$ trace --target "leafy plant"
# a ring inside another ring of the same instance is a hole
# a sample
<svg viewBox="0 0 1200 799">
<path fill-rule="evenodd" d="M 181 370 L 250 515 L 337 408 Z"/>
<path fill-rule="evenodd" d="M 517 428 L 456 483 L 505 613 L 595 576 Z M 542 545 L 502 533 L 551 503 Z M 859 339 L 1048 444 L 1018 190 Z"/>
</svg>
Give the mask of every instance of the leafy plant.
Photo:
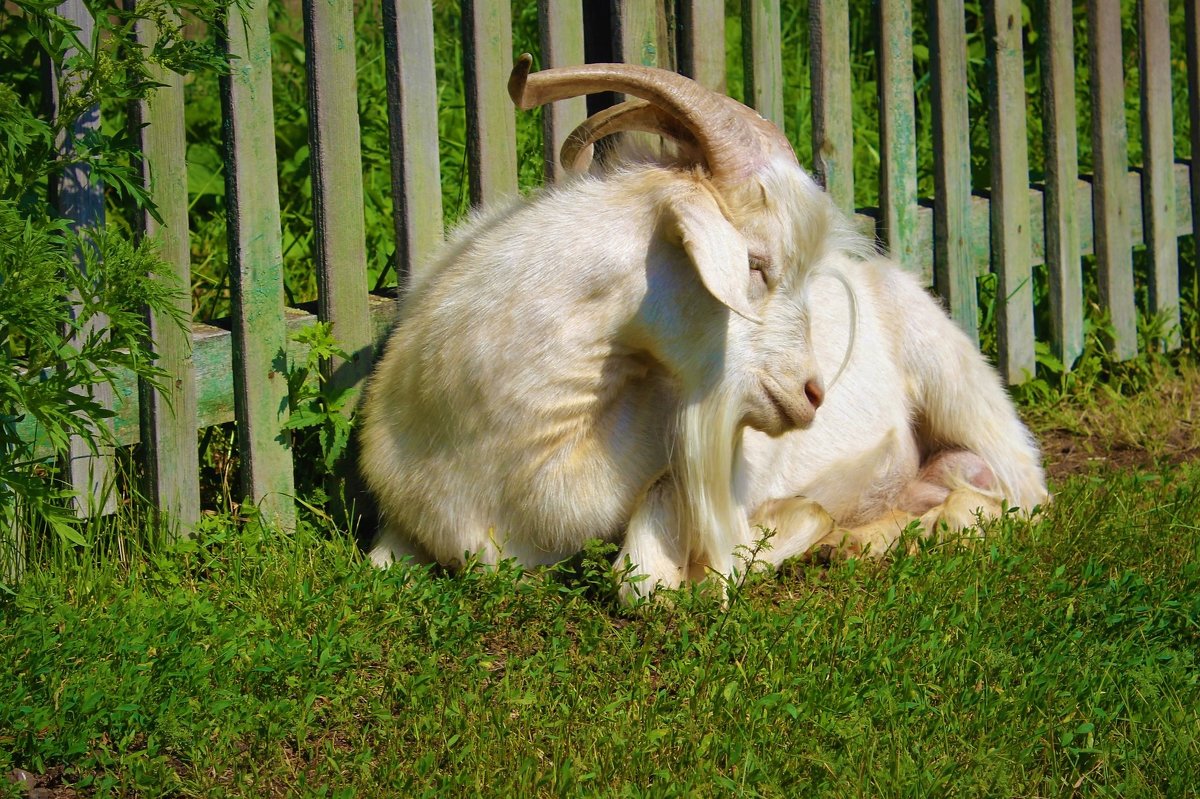
<svg viewBox="0 0 1200 799">
<path fill-rule="evenodd" d="M 308 349 L 303 366 L 294 366 L 288 373 L 288 403 L 292 413 L 282 428 L 316 433 L 320 460 L 328 474 L 345 451 L 350 435 L 349 411 L 357 392 L 348 386 L 331 383 L 320 370 L 323 361 L 350 358 L 334 336 L 331 322 L 317 322 L 293 335 L 292 340 Z"/>
<path fill-rule="evenodd" d="M 94 453 L 114 438 L 105 423 L 114 413 L 93 398 L 91 389 L 131 373 L 152 383 L 164 375 L 155 365 L 146 314 L 183 322 L 174 302 L 181 288 L 172 282 L 151 241 L 136 241 L 117 225 L 84 225 L 63 217 L 50 199 L 67 169 L 85 170 L 92 185 L 103 185 L 109 198 L 120 206 L 156 211 L 141 179 L 135 137 L 125 127 L 90 129 L 77 136 L 77 122 L 103 104 L 123 108 L 154 91 L 153 69 L 219 68 L 224 60 L 213 46 L 184 40 L 180 13 L 214 21 L 221 6 L 216 0 L 140 1 L 134 9 L 89 2 L 96 29 L 89 38 L 44 0 L 15 0 L 0 8 L 0 248 L 0 543 L 0 560 L 18 564 L 24 553 L 18 541 L 30 542 L 48 528 L 72 546 L 87 543 L 66 503 L 72 492 L 56 480 L 57 462 L 73 436 L 83 439 Z M 54 63 L 57 105 L 51 118 L 41 117 L 39 61 Z M 144 49 L 134 38 L 138 23 L 155 23 L 161 32 L 156 44 Z"/>
<path fill-rule="evenodd" d="M 321 372 L 321 362 L 336 358 L 346 359 L 350 357 L 332 335 L 332 323 L 318 322 L 293 334 L 292 339 L 307 349 L 303 365 L 293 365 L 287 373 L 290 415 L 283 428 L 299 433 L 293 447 L 306 463 L 320 466 L 308 470 L 299 478 L 309 483 L 308 489 L 323 495 L 312 500 L 318 504 L 324 501 L 322 480 L 333 473 L 336 464 L 345 453 L 351 432 L 351 414 L 357 393 L 353 387 L 332 383 Z M 298 494 L 305 495 L 304 486 L 298 487 Z M 305 459 L 302 454 L 314 456 Z"/>
</svg>

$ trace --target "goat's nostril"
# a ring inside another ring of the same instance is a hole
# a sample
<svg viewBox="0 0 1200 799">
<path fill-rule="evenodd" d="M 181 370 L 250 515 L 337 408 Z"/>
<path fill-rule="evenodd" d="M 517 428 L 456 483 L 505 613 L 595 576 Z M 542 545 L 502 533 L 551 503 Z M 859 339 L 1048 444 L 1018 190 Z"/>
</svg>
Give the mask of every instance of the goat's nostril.
<svg viewBox="0 0 1200 799">
<path fill-rule="evenodd" d="M 819 408 L 823 402 L 825 393 L 822 385 L 820 381 L 816 379 L 811 379 L 805 382 L 804 391 L 806 397 L 814 409 Z"/>
</svg>

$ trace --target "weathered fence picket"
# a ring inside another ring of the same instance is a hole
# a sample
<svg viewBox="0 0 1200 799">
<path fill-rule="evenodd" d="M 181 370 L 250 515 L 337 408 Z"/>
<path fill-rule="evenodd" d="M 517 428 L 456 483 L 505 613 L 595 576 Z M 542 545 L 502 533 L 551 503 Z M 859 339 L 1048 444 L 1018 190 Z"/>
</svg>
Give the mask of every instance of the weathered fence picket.
<svg viewBox="0 0 1200 799">
<path fill-rule="evenodd" d="M 334 358 L 326 366 L 331 386 L 337 390 L 355 388 L 367 375 L 372 364 L 373 334 L 369 317 L 360 133 L 359 129 L 354 25 L 352 0 L 303 0 L 308 89 L 309 123 L 319 318 L 332 324 L 332 331 L 349 358 Z"/>
<path fill-rule="evenodd" d="M 1126 142 L 1124 68 L 1128 61 L 1119 13 L 1109 0 L 1086 0 L 1092 174 L 1080 177 L 1075 82 L 1076 1 L 1052 0 L 1030 6 L 1039 41 L 1045 166 L 1043 187 L 1030 182 L 1021 2 L 986 0 L 976 11 L 962 0 L 928 0 L 935 195 L 918 203 L 913 0 L 877 0 L 875 50 L 879 107 L 879 208 L 859 210 L 858 221 L 876 229 L 897 259 L 940 292 L 954 318 L 972 335 L 978 328 L 977 278 L 995 273 L 999 368 L 1009 382 L 1023 381 L 1035 369 L 1034 267 L 1045 262 L 1049 343 L 1068 369 L 1083 349 L 1083 257 L 1094 253 L 1100 300 L 1112 323 L 1114 355 L 1130 358 L 1138 349 L 1132 248 L 1146 242 L 1148 312 L 1179 322 L 1179 238 L 1200 214 L 1200 170 L 1174 160 L 1171 43 L 1167 0 L 1140 0 L 1137 10 L 1143 165 L 1131 170 Z M 193 322 L 191 338 L 152 318 L 159 364 L 171 375 L 162 394 L 128 380 L 113 393 L 112 435 L 119 445 L 143 442 L 148 497 L 182 531 L 199 517 L 197 429 L 237 420 L 244 494 L 284 527 L 293 523 L 293 461 L 287 432 L 286 361 L 306 357 L 305 347 L 287 337 L 318 316 L 285 306 L 266 0 L 231 4 L 224 37 L 233 68 L 222 82 L 233 313 L 230 322 Z M 397 307 L 391 298 L 369 294 L 367 283 L 353 17 L 351 0 L 304 0 L 319 317 L 330 322 L 354 362 L 330 365 L 340 385 L 358 386 Z M 430 259 L 443 238 L 433 4 L 428 0 L 382 0 L 398 294 Z M 725 3 L 720 0 L 607 0 L 602 15 L 586 0 L 538 0 L 539 68 L 581 63 L 599 35 L 617 60 L 678 69 L 717 89 L 726 86 Z M 517 191 L 515 113 L 505 89 L 514 54 L 509 0 L 465 0 L 461 2 L 470 195 L 473 204 L 496 201 Z M 841 209 L 855 212 L 854 126 L 869 115 L 852 107 L 851 0 L 808 0 L 813 170 Z M 141 221 L 179 280 L 189 280 L 182 88 L 178 75 L 157 75 L 161 87 L 134 113 L 144 153 L 143 176 L 153 192 L 162 221 Z M 789 3 L 743 1 L 740 5 L 745 101 L 782 127 L 796 127 L 800 117 L 785 119 L 783 58 L 780 14 L 797 12 Z M 989 192 L 972 192 L 970 145 L 973 126 L 968 107 L 967 13 L 983 14 L 991 175 Z M 1185 0 L 1191 151 L 1200 153 L 1200 0 Z M 542 111 L 546 181 L 562 176 L 556 153 L 563 139 L 587 114 L 580 98 Z M 63 211 L 84 224 L 98 220 L 103 196 L 84 171 L 68 172 L 56 188 Z M 85 497 L 113 498 L 99 460 L 81 445 L 72 472 Z M 138 39 L 148 47 L 157 33 L 147 24 Z M 63 11 L 85 14 L 82 0 L 69 0 Z M 1167 330 L 1164 344 L 1177 345 L 1178 331 Z M 38 434 L 26 421 L 21 434 Z"/>
<path fill-rule="evenodd" d="M 383 0 L 384 36 L 395 248 L 396 277 L 399 290 L 404 291 L 415 271 L 428 261 L 442 240 L 443 225 L 439 165 L 439 146 L 432 4 L 424 0 Z"/>
<path fill-rule="evenodd" d="M 1083 350 L 1083 316 L 1078 163 L 1073 4 L 1071 0 L 1049 0 L 1044 11 L 1041 41 L 1044 151 L 1045 155 L 1044 233 L 1044 255 L 1047 266 L 1051 325 L 1050 336 L 1054 354 L 1063 365 L 1071 366 Z"/>
<path fill-rule="evenodd" d="M 158 511 L 162 522 L 177 533 L 185 533 L 197 523 L 200 513 L 197 402 L 197 391 L 190 330 L 150 313 L 148 321 L 158 364 L 170 377 L 157 386 L 142 381 L 139 385 L 140 430 L 146 462 L 145 475 L 147 497 Z M 190 286 L 191 279 L 183 79 L 178 74 L 155 66 L 151 78 L 160 84 L 145 102 L 138 103 L 132 115 L 140 140 L 143 182 L 154 200 L 161 223 L 148 213 L 143 213 L 140 223 L 144 236 L 157 240 L 160 257 L 171 267 L 171 276 L 181 288 Z M 143 47 L 152 48 L 159 35 L 156 24 L 148 20 L 138 21 L 137 37 Z M 192 312 L 190 292 L 180 291 L 175 303 L 178 314 L 190 323 Z"/>
<path fill-rule="evenodd" d="M 1189 98 L 1189 140 L 1193 168 L 1200 153 L 1200 0 L 1186 0 L 1184 4 L 1185 14 L 1186 69 Z M 1200 169 L 1192 168 L 1190 172 L 1190 208 L 1179 210 L 1190 211 L 1192 221 L 1200 219 Z"/>
<path fill-rule="evenodd" d="M 892 253 L 906 269 L 917 270 L 917 167 L 912 38 L 913 34 L 911 0 L 878 0 L 879 41 L 878 46 L 880 112 L 880 211 L 881 237 Z"/>
<path fill-rule="evenodd" d="M 669 59 L 664 59 L 659 15 L 660 5 L 656 0 L 614 0 L 612 15 L 612 30 L 614 54 L 617 60 L 627 63 L 650 66 L 670 67 Z"/>
<path fill-rule="evenodd" d="M 90 167 L 82 163 L 70 163 L 70 154 L 81 140 L 100 129 L 100 110 L 98 106 L 87 110 L 56 145 L 69 163 L 49 186 L 53 201 L 61 214 L 78 230 L 102 226 L 104 222 L 104 204 L 103 187 L 92 179 Z M 70 484 L 75 493 L 74 504 L 77 515 L 84 517 L 96 513 L 109 514 L 117 507 L 114 482 L 113 447 L 102 441 L 98 448 L 84 437 L 72 436 L 66 457 Z M 78 27 L 77 36 L 86 46 L 96 34 L 92 15 L 82 0 L 68 0 L 57 7 L 58 13 Z M 78 78 L 70 73 L 63 75 L 61 66 L 55 64 L 49 76 L 50 116 L 56 116 L 66 98 L 59 96 L 60 90 L 74 91 Z M 99 383 L 90 387 L 91 399 L 102 407 L 112 408 L 115 398 L 111 384 Z M 90 318 L 86 327 L 73 337 L 74 344 L 107 327 L 106 317 L 98 314 Z M 77 255 L 78 268 L 86 269 L 85 254 L 81 252 Z M 75 297 L 74 304 L 78 309 L 80 299 Z M 72 57 L 73 49 L 68 51 L 67 60 Z"/>
<path fill-rule="evenodd" d="M 659 17 L 659 3 L 655 0 L 613 0 L 611 18 L 612 52 L 616 61 L 647 66 L 672 67 L 669 55 L 664 52 L 665 31 L 659 29 L 666 24 Z M 660 145 L 658 137 L 643 132 L 627 132 L 620 135 L 648 152 L 657 152 Z M 624 95 L 613 93 L 614 100 L 624 99 Z"/>
<path fill-rule="evenodd" d="M 539 37 L 544 68 L 584 64 L 585 58 L 583 10 L 581 0 L 539 0 Z M 564 170 L 559 161 L 558 152 L 564 140 L 586 116 L 586 97 L 577 97 L 555 103 L 543 110 L 543 142 L 544 174 L 546 181 L 552 183 L 564 177 Z"/>
<path fill-rule="evenodd" d="M 814 0 L 810 5 L 810 55 L 813 116 L 813 170 L 840 209 L 849 213 L 854 211 L 852 78 L 850 56 L 849 0 Z"/>
<path fill-rule="evenodd" d="M 464 61 L 467 114 L 467 141 L 471 203 L 477 205 L 492 202 L 515 193 L 517 189 L 515 114 L 512 103 L 504 89 L 512 65 L 511 12 L 508 0 L 463 0 Z"/>
<path fill-rule="evenodd" d="M 288 415 L 286 368 L 287 331 L 285 321 L 280 214 L 275 150 L 270 41 L 266 0 L 249 0 L 229 6 L 224 42 L 232 59 L 230 72 L 222 81 L 226 144 L 226 191 L 233 314 L 232 325 L 232 359 L 234 398 L 244 495 L 257 504 L 266 518 L 286 528 L 294 525 L 294 471 L 290 442 L 282 426 Z"/>
<path fill-rule="evenodd" d="M 726 76 L 725 11 L 723 0 L 681 0 L 678 4 L 679 14 L 679 38 L 677 43 L 679 71 L 706 86 L 723 93 L 727 86 Z"/>
<path fill-rule="evenodd" d="M 779 0 L 742 0 L 744 74 L 746 87 L 745 95 L 747 104 L 754 108 L 762 116 L 786 132 L 787 126 L 784 114 L 780 6 Z"/>
<path fill-rule="evenodd" d="M 1113 333 L 1112 349 L 1116 358 L 1130 358 L 1137 354 L 1133 275 L 1129 213 L 1127 133 L 1124 115 L 1124 84 L 1122 60 L 1121 20 L 1107 0 L 1088 0 L 1088 32 L 1092 125 L 1094 235 L 1101 303 L 1109 315 Z"/>
<path fill-rule="evenodd" d="M 984 5 L 988 75 L 989 137 L 991 146 L 992 184 L 990 203 L 992 267 L 997 276 L 997 312 L 998 368 L 1005 379 L 1013 383 L 1034 372 L 1035 366 L 1029 189 L 1029 168 L 1025 98 L 1024 59 L 1022 48 L 1021 3 L 1017 0 L 991 0 Z"/>
<path fill-rule="evenodd" d="M 978 322 L 976 275 L 970 262 L 967 238 L 963 233 L 969 226 L 971 194 L 965 13 L 964 0 L 934 0 L 930 4 L 932 73 L 933 145 L 939 156 L 935 163 L 934 222 L 934 284 L 956 322 L 972 337 L 977 336 Z"/>
<path fill-rule="evenodd" d="M 1167 0 L 1141 0 L 1138 4 L 1138 21 L 1141 89 L 1141 115 L 1143 150 L 1142 199 L 1145 238 L 1151 264 L 1149 279 L 1149 313 L 1162 315 L 1168 327 L 1164 341 L 1170 349 L 1179 344 L 1179 285 L 1177 236 L 1174 231 L 1175 210 L 1173 110 L 1171 92 L 1171 48 Z"/>
</svg>

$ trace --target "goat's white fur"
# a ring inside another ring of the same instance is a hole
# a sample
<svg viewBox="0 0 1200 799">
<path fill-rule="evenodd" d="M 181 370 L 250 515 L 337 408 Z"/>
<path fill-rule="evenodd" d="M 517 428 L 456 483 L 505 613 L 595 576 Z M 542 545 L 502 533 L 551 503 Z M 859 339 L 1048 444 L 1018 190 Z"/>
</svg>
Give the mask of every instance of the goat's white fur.
<svg viewBox="0 0 1200 799">
<path fill-rule="evenodd" d="M 644 591 L 702 577 L 708 569 L 729 577 L 742 567 L 738 552 L 755 544 L 757 523 L 777 530 L 766 557 L 771 564 L 825 542 L 886 550 L 909 519 L 969 526 L 977 509 L 994 515 L 1002 498 L 1027 512 L 1047 497 L 1038 452 L 991 367 L 912 276 L 875 252 L 802 169 L 782 160 L 769 165 L 730 202 L 715 193 L 701 170 L 670 163 L 632 163 L 604 174 L 581 177 L 481 214 L 459 229 L 436 264 L 412 286 L 366 397 L 361 467 L 380 505 L 382 528 L 371 558 L 382 566 L 403 555 L 455 565 L 470 553 L 489 563 L 511 556 L 526 565 L 547 564 L 573 555 L 593 536 L 621 542 Z M 940 452 L 963 450 L 983 462 L 995 478 L 989 486 L 942 474 L 936 507 L 897 509 L 897 499 L 920 479 L 921 463 Z M 837 374 L 815 416 L 806 388 Z M 767 284 L 751 269 L 766 263 Z"/>
</svg>

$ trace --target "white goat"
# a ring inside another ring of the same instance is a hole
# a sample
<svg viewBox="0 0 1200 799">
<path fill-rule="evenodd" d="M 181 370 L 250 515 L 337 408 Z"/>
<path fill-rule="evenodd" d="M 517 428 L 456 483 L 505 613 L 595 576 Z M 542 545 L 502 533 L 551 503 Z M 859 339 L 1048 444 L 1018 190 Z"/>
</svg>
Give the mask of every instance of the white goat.
<svg viewBox="0 0 1200 799">
<path fill-rule="evenodd" d="M 554 563 L 579 551 L 591 536 L 624 543 L 621 552 L 646 579 L 628 590 L 643 593 L 715 572 L 728 577 L 743 567 L 738 550 L 754 546 L 758 524 L 777 532 L 762 558 L 772 565 L 821 543 L 884 552 L 912 518 L 931 530 L 941 520 L 956 530 L 999 511 L 1001 498 L 1027 511 L 1047 497 L 1039 455 L 992 368 L 911 276 L 877 254 L 798 164 L 783 134 L 749 109 L 671 72 L 627 65 L 592 65 L 530 73 L 528 56 L 515 66 L 509 92 L 523 109 L 596 90 L 640 96 L 584 122 L 564 147 L 563 163 L 586 164 L 594 141 L 617 130 L 644 129 L 675 139 L 681 155 L 611 168 L 484 212 L 458 231 L 435 266 L 412 287 L 366 395 L 360 466 L 382 510 L 382 531 L 370 556 L 382 566 L 403 555 L 455 565 L 470 553 L 489 563 L 510 556 L 527 565 Z M 822 377 L 837 374 L 827 396 Z"/>
</svg>

